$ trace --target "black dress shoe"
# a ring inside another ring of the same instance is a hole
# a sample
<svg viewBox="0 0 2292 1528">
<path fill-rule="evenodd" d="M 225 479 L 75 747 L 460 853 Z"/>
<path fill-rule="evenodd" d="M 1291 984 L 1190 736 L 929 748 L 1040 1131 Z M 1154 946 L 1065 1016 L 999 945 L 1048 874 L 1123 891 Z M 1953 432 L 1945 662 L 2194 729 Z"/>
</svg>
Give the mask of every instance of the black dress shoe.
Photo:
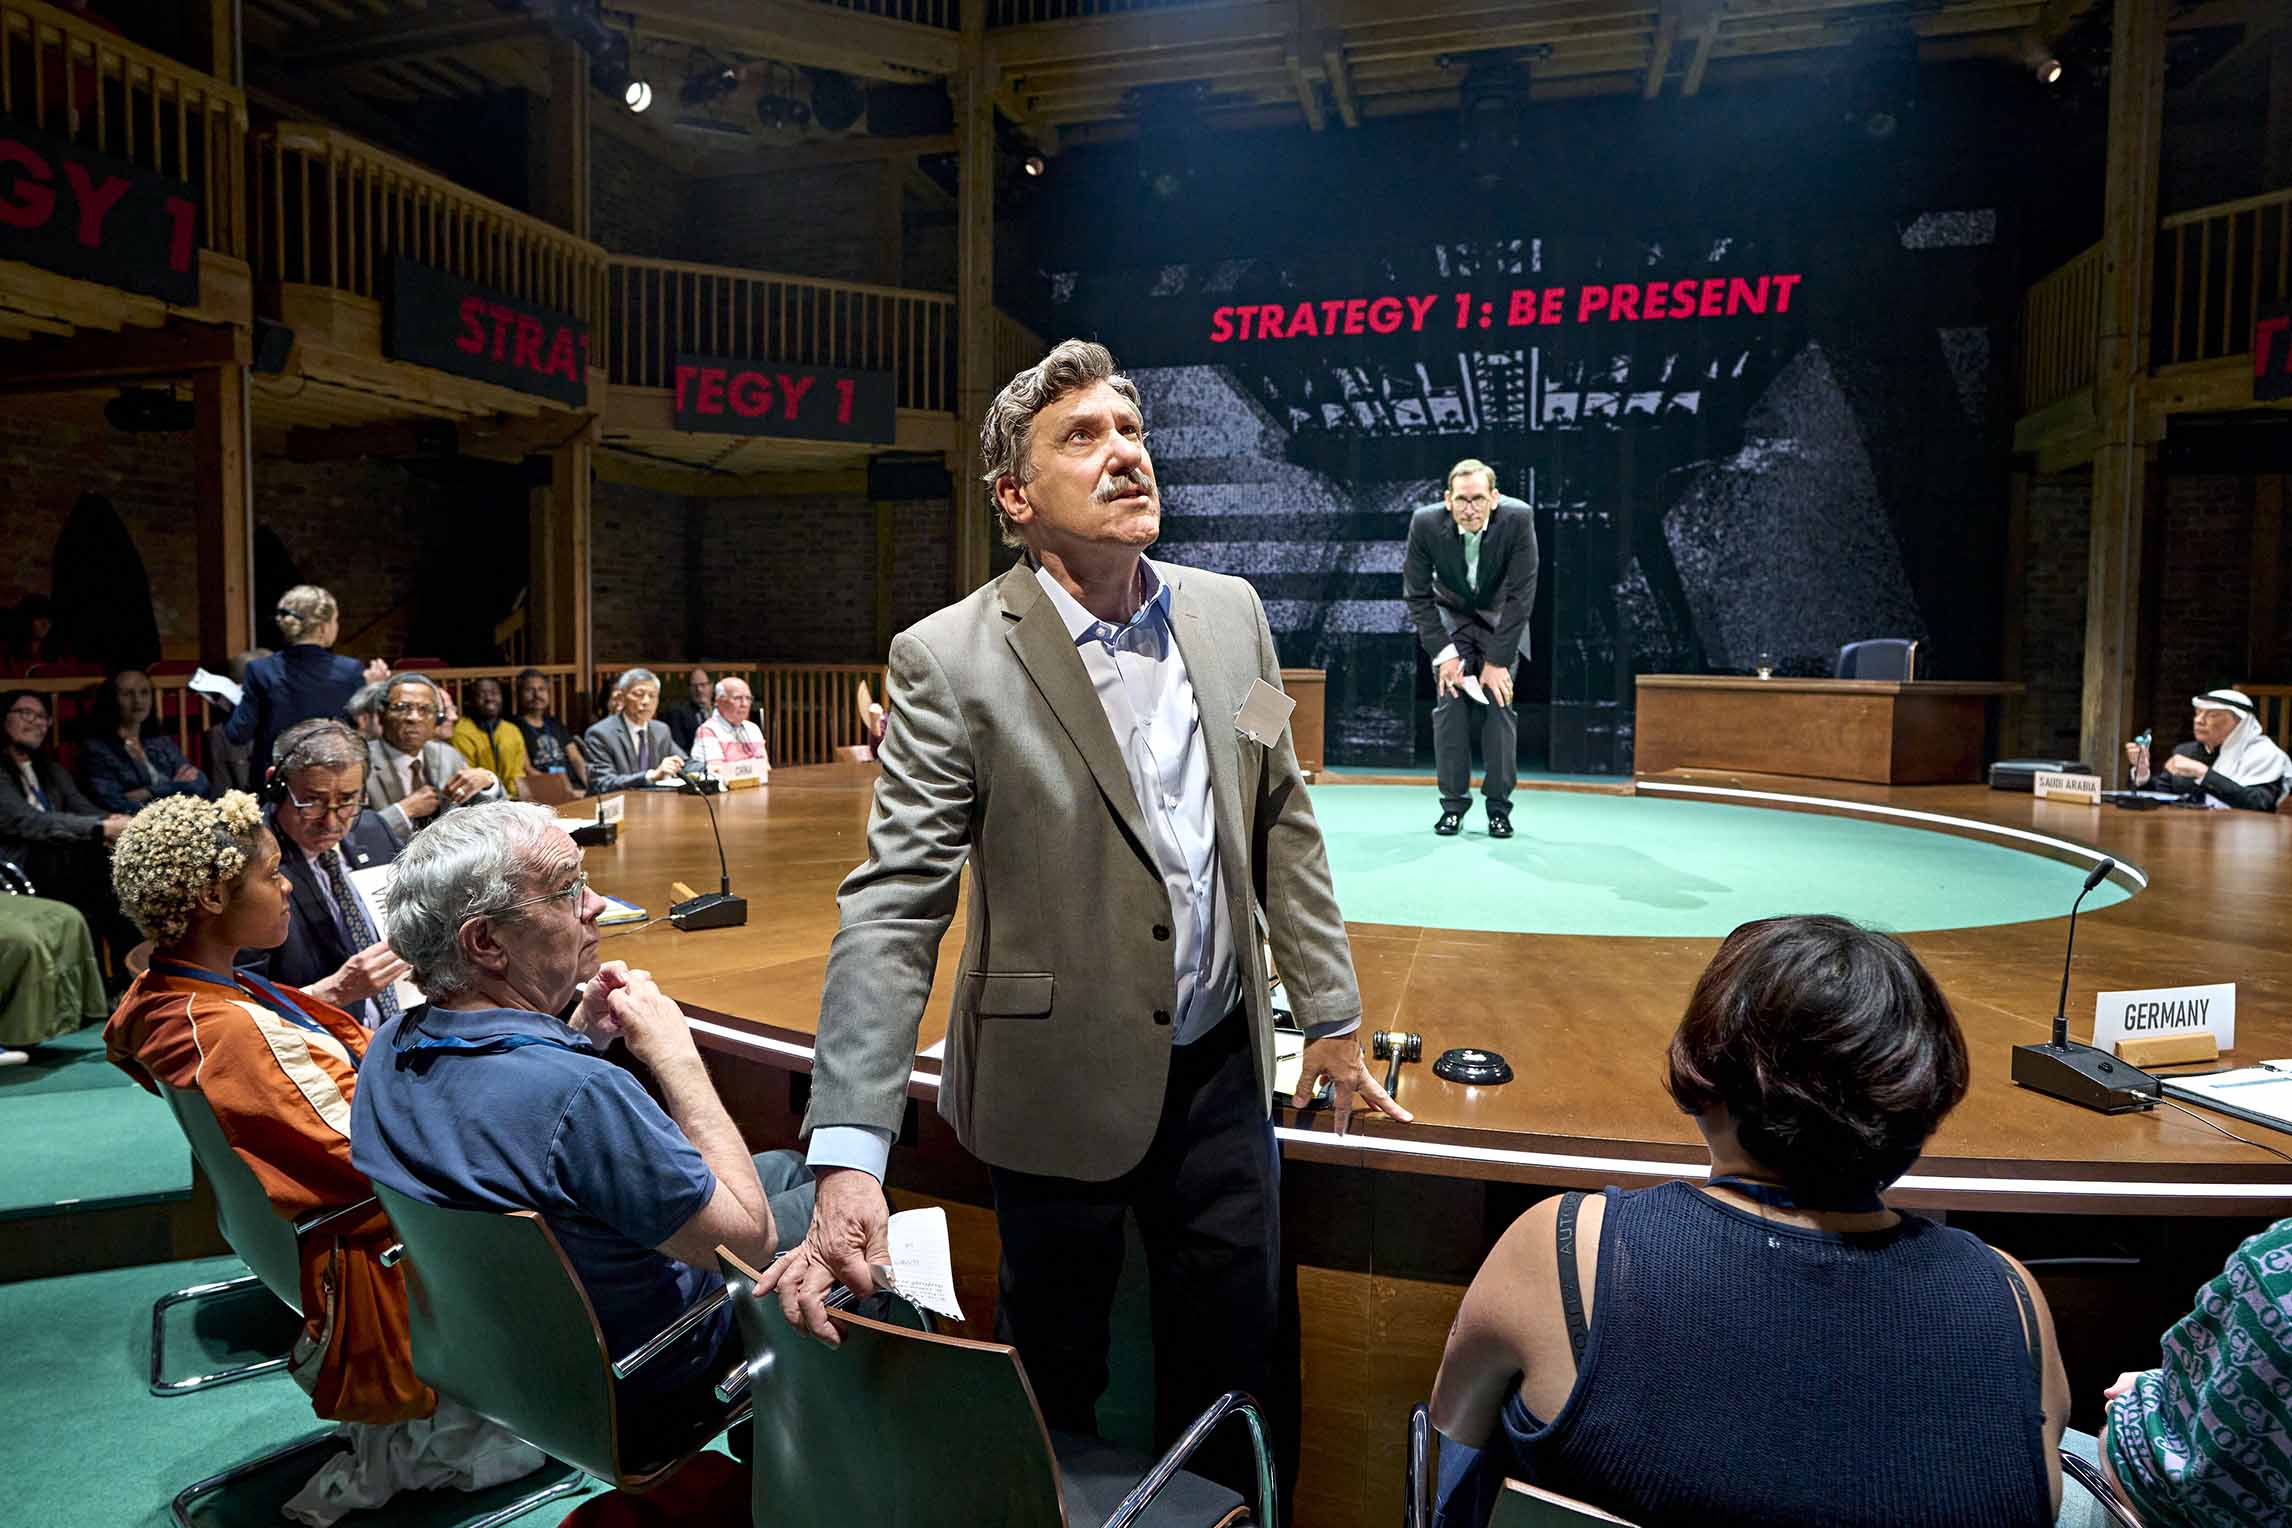
<svg viewBox="0 0 2292 1528">
<path fill-rule="evenodd" d="M 1515 835 L 1508 812 L 1491 811 L 1488 815 L 1488 833 L 1492 839 L 1509 839 Z"/>
<path fill-rule="evenodd" d="M 1443 811 L 1433 830 L 1438 836 L 1455 836 L 1461 831 L 1462 815 L 1456 812 Z"/>
</svg>

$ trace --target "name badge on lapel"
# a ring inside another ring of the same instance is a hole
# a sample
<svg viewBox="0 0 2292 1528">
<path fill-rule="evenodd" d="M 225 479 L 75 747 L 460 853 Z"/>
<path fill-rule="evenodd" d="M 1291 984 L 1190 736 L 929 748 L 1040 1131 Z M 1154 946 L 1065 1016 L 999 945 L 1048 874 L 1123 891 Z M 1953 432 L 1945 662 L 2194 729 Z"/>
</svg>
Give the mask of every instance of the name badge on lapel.
<svg viewBox="0 0 2292 1528">
<path fill-rule="evenodd" d="M 1235 726 L 1240 735 L 1269 748 L 1277 745 L 1296 705 L 1296 701 L 1260 678 L 1254 680 L 1235 716 Z"/>
</svg>

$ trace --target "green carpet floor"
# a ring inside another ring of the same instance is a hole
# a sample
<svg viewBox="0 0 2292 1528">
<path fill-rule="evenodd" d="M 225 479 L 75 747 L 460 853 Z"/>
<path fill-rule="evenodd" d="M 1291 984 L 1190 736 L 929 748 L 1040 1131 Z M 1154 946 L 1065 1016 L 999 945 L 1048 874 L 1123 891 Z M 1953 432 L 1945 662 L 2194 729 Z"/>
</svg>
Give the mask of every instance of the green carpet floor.
<svg viewBox="0 0 2292 1528">
<path fill-rule="evenodd" d="M 0 1178 L 0 1217 L 39 1212 L 61 1203 L 144 1199 L 188 1192 L 191 1182 L 189 1150 L 165 1106 L 104 1060 L 101 1026 L 91 1026 L 32 1050 L 32 1062 L 0 1071 L 0 1159 L 8 1168 Z"/>
<path fill-rule="evenodd" d="M 0 1286 L 0 1327 L 10 1338 L 9 1362 L 0 1365 L 0 1414 L 8 1417 L 5 1457 L 12 1462 L 7 1519 L 30 1528 L 168 1528 L 168 1503 L 181 1487 L 319 1428 L 305 1396 L 281 1373 L 187 1395 L 162 1399 L 147 1393 L 151 1302 L 169 1290 L 244 1272 L 234 1259 L 160 1264 Z M 273 1303 L 235 1299 L 227 1304 L 173 1309 L 167 1342 L 168 1373 L 175 1376 L 238 1362 L 276 1338 L 285 1313 Z M 198 1515 L 203 1528 L 278 1523 L 274 1503 L 300 1483 L 258 1479 Z M 346 1518 L 343 1528 L 410 1528 L 446 1515 L 385 1510 Z M 580 1500 L 600 1489 L 593 1481 L 581 1495 L 546 1504 L 516 1521 L 520 1528 L 553 1528 Z"/>
<path fill-rule="evenodd" d="M 1347 785 L 1314 791 L 1312 803 L 1325 835 L 1339 903 L 1348 921 L 1504 932 L 1641 937 L 1720 937 L 1745 921 L 1778 914 L 1828 912 L 1892 931 L 1987 926 L 2063 916 L 2077 892 L 2085 869 L 1984 840 L 1873 820 L 1659 798 L 1549 791 L 1525 791 L 1515 798 L 1513 840 L 1491 840 L 1477 802 L 1460 837 L 1442 840 L 1429 831 L 1440 810 L 1434 793 L 1416 786 Z M 2126 899 L 2113 882 L 2088 897 L 2088 910 Z"/>
</svg>

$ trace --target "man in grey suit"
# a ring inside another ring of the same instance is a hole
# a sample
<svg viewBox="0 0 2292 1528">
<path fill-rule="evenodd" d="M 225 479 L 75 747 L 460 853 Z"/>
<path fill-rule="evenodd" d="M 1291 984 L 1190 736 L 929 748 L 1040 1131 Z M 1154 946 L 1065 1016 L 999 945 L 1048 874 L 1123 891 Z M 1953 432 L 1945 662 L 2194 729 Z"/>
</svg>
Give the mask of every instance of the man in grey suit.
<svg viewBox="0 0 2292 1528">
<path fill-rule="evenodd" d="M 381 815 L 392 836 L 402 846 L 442 810 L 466 803 L 504 799 L 504 788 L 493 772 L 471 766 L 451 744 L 435 737 L 436 722 L 444 706 L 444 694 L 429 680 L 415 673 L 392 675 L 383 696 L 380 738 L 369 740 L 365 792 L 368 807 Z"/>
<path fill-rule="evenodd" d="M 600 794 L 641 787 L 681 775 L 685 760 L 667 725 L 655 718 L 661 690 L 659 678 L 648 669 L 632 668 L 619 675 L 613 690 L 614 713 L 599 719 L 584 732 L 580 745 L 589 770 L 589 793 Z"/>
<path fill-rule="evenodd" d="M 1244 1389 L 1271 1403 L 1286 1475 L 1295 1461 L 1294 1354 L 1280 1339 L 1279 1156 L 1268 1115 L 1275 1054 L 1262 928 L 1308 1041 L 1297 1103 L 1329 1077 L 1340 1131 L 1358 1097 L 1406 1121 L 1365 1069 L 1356 1032 L 1362 1007 L 1325 856 L 1285 727 L 1259 742 L 1237 728 L 1237 709 L 1256 686 L 1279 687 L 1279 665 L 1262 605 L 1245 581 L 1143 558 L 1159 532 L 1159 495 L 1135 389 L 1102 346 L 1069 339 L 1011 381 L 989 409 L 981 445 L 1002 533 L 1027 559 L 999 579 L 900 634 L 889 651 L 893 704 L 868 831 L 869 859 L 844 881 L 824 987 L 807 1130 L 820 1199 L 808 1241 L 767 1276 L 788 1318 L 833 1342 L 820 1300 L 832 1281 L 866 1292 L 886 1254 L 883 1176 L 942 939 L 968 863 L 972 890 L 937 1105 L 961 1141 L 990 1166 L 1002 1245 L 999 1330 L 1019 1348 L 1051 1428 L 1088 1436 L 1107 1375 L 1108 1314 L 1123 1257 L 1125 1213 L 1136 1214 L 1148 1254 L 1154 1315 L 1158 1438 L 1164 1445 L 1225 1389 Z M 1203 1467 L 1232 1484 L 1247 1477 L 1236 1456 Z"/>
<path fill-rule="evenodd" d="M 1470 805 L 1471 705 L 1482 708 L 1483 788 L 1491 838 L 1511 838 L 1511 800 L 1516 784 L 1517 717 L 1513 708 L 1514 666 L 1528 651 L 1527 625 L 1535 599 L 1539 559 L 1532 512 L 1527 503 L 1498 495 L 1494 470 L 1468 458 L 1449 469 L 1443 503 L 1416 509 L 1410 523 L 1403 574 L 1404 599 L 1436 677 L 1437 697 L 1433 717 L 1436 770 L 1442 810 L 1433 830 L 1441 836 L 1455 836 Z"/>
</svg>

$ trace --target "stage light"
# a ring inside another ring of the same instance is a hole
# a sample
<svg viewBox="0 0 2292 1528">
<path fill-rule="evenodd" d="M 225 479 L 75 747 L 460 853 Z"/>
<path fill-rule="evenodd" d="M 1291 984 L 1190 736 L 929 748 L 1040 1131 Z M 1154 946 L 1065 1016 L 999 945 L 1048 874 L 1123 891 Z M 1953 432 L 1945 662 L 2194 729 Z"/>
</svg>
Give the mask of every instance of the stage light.
<svg viewBox="0 0 2292 1528">
<path fill-rule="evenodd" d="M 1522 128 L 1529 97 L 1529 81 L 1525 61 L 1549 54 L 1548 44 L 1535 50 L 1487 51 L 1436 60 L 1442 69 L 1463 69 L 1459 89 L 1459 151 L 1475 183 L 1485 189 L 1501 183 L 1516 167 L 1520 157 Z"/>
<path fill-rule="evenodd" d="M 1137 163 L 1139 177 L 1151 194 L 1163 200 L 1175 199 L 1186 190 L 1200 156 L 1201 117 L 1208 102 L 1208 88 L 1198 82 L 1171 85 L 1134 87 L 1124 95 L 1124 108 L 1137 119 Z"/>
<path fill-rule="evenodd" d="M 2064 66 L 2060 58 L 2048 56 L 2037 65 L 2036 73 L 2040 83 L 2050 86 L 2058 84 L 2064 75 Z"/>
<path fill-rule="evenodd" d="M 762 78 L 754 109 L 757 122 L 768 133 L 787 137 L 800 133 L 812 120 L 812 109 L 798 94 L 803 82 L 793 66 L 777 63 L 763 65 Z"/>
<path fill-rule="evenodd" d="M 740 83 L 739 69 L 708 60 L 688 76 L 680 87 L 680 102 L 689 107 L 706 106 L 735 91 Z"/>
<path fill-rule="evenodd" d="M 650 84 L 643 80 L 632 80 L 624 92 L 624 104 L 632 113 L 642 113 L 650 107 L 653 97 L 653 90 Z"/>
<path fill-rule="evenodd" d="M 1025 175 L 1038 179 L 1047 173 L 1047 160 L 1041 154 L 1028 154 L 1022 164 Z"/>
<path fill-rule="evenodd" d="M 836 71 L 820 69 L 804 70 L 809 85 L 811 116 L 825 132 L 839 134 L 846 132 L 859 122 L 866 110 L 866 98 L 857 81 L 850 76 Z"/>
</svg>

